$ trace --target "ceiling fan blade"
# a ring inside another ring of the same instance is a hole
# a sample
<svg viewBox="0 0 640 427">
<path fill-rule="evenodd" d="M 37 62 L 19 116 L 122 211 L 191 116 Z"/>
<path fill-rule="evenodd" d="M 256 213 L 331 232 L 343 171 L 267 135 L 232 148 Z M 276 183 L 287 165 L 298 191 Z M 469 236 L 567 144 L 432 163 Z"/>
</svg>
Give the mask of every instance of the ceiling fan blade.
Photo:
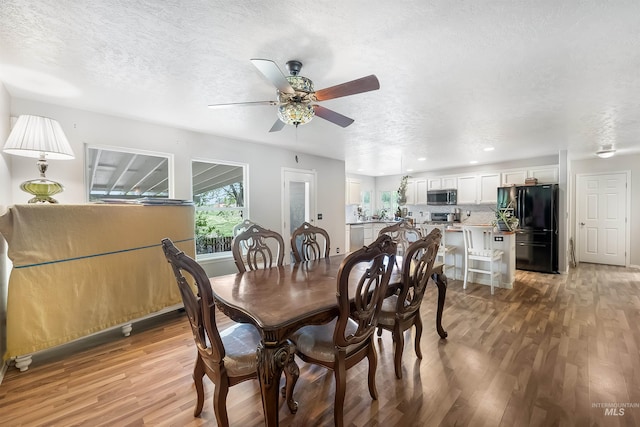
<svg viewBox="0 0 640 427">
<path fill-rule="evenodd" d="M 256 68 L 281 92 L 292 94 L 296 93 L 286 78 L 275 62 L 264 59 L 251 59 L 251 61 Z"/>
<path fill-rule="evenodd" d="M 257 101 L 253 102 L 244 102 L 236 103 L 218 104 L 214 104 L 208 105 L 208 108 L 213 108 L 211 109 L 220 108 L 226 108 L 240 106 L 252 106 L 273 105 L 277 105 L 277 101 Z"/>
<path fill-rule="evenodd" d="M 380 87 L 379 81 L 375 75 L 371 75 L 362 78 L 347 82 L 334 86 L 316 91 L 315 93 L 315 97 L 318 101 L 322 101 L 342 97 L 365 92 L 379 89 Z"/>
<path fill-rule="evenodd" d="M 315 115 L 333 123 L 340 126 L 344 128 L 348 126 L 354 122 L 354 120 L 350 118 L 340 114 L 334 111 L 319 105 L 313 105 Z"/>
<path fill-rule="evenodd" d="M 278 119 L 269 131 L 270 132 L 275 132 L 279 131 L 283 129 L 285 125 L 285 123 Z"/>
</svg>

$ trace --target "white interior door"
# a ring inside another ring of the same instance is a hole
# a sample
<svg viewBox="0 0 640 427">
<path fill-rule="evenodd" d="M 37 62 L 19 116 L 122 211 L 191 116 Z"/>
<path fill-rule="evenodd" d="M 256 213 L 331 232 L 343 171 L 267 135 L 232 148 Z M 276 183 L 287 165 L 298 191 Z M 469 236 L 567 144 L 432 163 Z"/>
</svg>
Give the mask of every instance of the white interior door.
<svg viewBox="0 0 640 427">
<path fill-rule="evenodd" d="M 628 177 L 626 173 L 578 175 L 576 185 L 578 256 L 578 261 L 583 262 L 626 266 L 626 251 L 628 235 L 627 226 L 627 212 L 628 202 L 627 183 Z"/>
<path fill-rule="evenodd" d="M 315 225 L 316 210 L 315 205 L 316 196 L 315 192 L 316 180 L 316 173 L 313 171 L 282 168 L 283 190 L 282 205 L 283 218 L 282 235 L 285 242 L 285 262 L 291 262 L 291 248 L 290 241 L 292 232 L 301 225 L 305 221 Z"/>
</svg>

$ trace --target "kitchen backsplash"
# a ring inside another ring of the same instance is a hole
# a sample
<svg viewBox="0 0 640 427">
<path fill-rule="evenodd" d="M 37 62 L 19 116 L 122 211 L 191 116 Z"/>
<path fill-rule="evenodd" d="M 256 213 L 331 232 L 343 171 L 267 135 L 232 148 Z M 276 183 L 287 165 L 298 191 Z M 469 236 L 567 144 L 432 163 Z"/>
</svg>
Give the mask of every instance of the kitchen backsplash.
<svg viewBox="0 0 640 427">
<path fill-rule="evenodd" d="M 448 213 L 455 209 L 460 209 L 460 213 L 461 223 L 472 224 L 490 224 L 495 218 L 494 205 L 467 205 L 445 206 L 434 206 L 420 205 L 422 206 L 407 205 L 406 208 L 416 223 L 421 223 L 428 220 L 428 212 L 437 213 Z M 357 212 L 357 205 L 346 205 L 345 211 L 346 223 L 357 221 L 358 217 Z M 370 212 L 366 212 L 366 216 L 370 216 Z M 466 216 L 468 211 L 471 216 Z"/>
</svg>

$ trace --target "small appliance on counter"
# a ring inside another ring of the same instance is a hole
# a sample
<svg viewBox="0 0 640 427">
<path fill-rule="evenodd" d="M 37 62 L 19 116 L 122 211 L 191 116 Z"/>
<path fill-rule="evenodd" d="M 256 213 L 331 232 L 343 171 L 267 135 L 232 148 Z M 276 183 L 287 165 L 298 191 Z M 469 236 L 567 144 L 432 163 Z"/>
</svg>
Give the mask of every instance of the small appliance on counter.
<svg viewBox="0 0 640 427">
<path fill-rule="evenodd" d="M 461 222 L 461 213 L 459 208 L 455 208 L 448 212 L 431 212 L 430 217 L 430 222 L 440 222 L 444 223 L 453 222 Z"/>
</svg>

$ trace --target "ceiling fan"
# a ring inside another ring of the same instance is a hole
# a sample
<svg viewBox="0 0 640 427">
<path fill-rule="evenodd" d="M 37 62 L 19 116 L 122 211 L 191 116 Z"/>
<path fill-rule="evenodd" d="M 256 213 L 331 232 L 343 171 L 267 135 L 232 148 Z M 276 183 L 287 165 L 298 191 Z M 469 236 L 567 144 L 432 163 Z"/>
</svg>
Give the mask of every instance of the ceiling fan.
<svg viewBox="0 0 640 427">
<path fill-rule="evenodd" d="M 286 123 L 295 126 L 308 123 L 315 115 L 344 128 L 352 124 L 354 120 L 327 108 L 319 105 L 316 102 L 352 95 L 379 89 L 379 82 L 375 74 L 316 91 L 311 80 L 299 75 L 302 65 L 301 61 L 291 60 L 285 63 L 290 76 L 285 76 L 274 61 L 264 59 L 250 59 L 254 65 L 277 89 L 277 101 L 262 101 L 209 105 L 209 108 L 222 108 L 238 106 L 249 106 L 270 105 L 278 107 L 277 114 L 278 118 L 269 132 L 281 131 Z"/>
</svg>

